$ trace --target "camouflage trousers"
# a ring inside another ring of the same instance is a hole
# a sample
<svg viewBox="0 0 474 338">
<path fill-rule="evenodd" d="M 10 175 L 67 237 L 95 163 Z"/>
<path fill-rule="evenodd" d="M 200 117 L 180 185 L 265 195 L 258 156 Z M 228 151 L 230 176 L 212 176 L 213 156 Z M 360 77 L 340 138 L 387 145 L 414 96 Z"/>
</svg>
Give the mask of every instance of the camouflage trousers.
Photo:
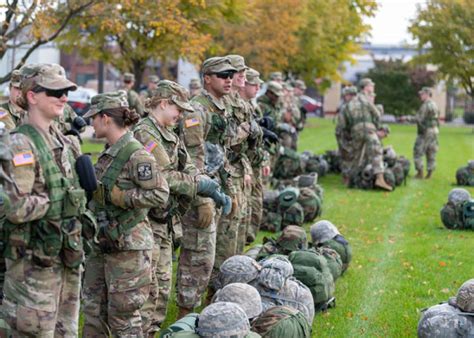
<svg viewBox="0 0 474 338">
<path fill-rule="evenodd" d="M 353 163 L 353 151 L 351 147 L 351 140 L 346 137 L 342 134 L 336 134 L 337 144 L 338 142 L 338 148 L 341 159 L 341 172 L 344 177 L 348 177 Z"/>
<path fill-rule="evenodd" d="M 143 322 L 143 332 L 148 333 L 159 331 L 160 327 L 166 316 L 168 303 L 171 291 L 172 277 L 172 256 L 173 250 L 172 233 L 168 224 L 158 222 L 150 218 L 150 222 L 152 226 L 154 237 L 154 245 L 152 255 L 152 281 L 150 287 L 150 291 L 147 299 L 141 310 Z"/>
<path fill-rule="evenodd" d="M 142 321 L 140 310 L 148 296 L 151 282 L 151 250 L 122 251 L 104 254 L 96 247 L 94 252 L 90 255 L 86 263 L 83 294 L 83 304 L 84 320 L 83 337 L 104 337 L 108 336 L 119 337 L 142 337 Z"/>
<path fill-rule="evenodd" d="M 45 268 L 34 263 L 28 253 L 24 258 L 14 260 L 7 260 L 7 269 L 4 286 L 4 298 L 2 306 L 3 315 L 6 322 L 11 327 L 11 332 L 14 337 L 75 337 L 78 333 L 81 275 L 84 268 L 71 269 L 64 266 L 60 259 L 51 267 Z"/>
<path fill-rule="evenodd" d="M 436 154 L 439 148 L 438 143 L 438 139 L 436 131 L 429 131 L 423 134 L 419 134 L 416 139 L 414 146 L 414 161 L 415 167 L 417 171 L 423 171 L 423 157 L 426 156 L 427 162 L 427 170 L 434 171 L 436 164 Z"/>
<path fill-rule="evenodd" d="M 258 167 L 253 169 L 253 178 L 251 192 L 249 200 L 249 206 L 250 222 L 247 226 L 247 236 L 248 242 L 253 242 L 255 239 L 259 230 L 262 221 L 263 209 L 263 189 L 262 168 Z"/>
<path fill-rule="evenodd" d="M 351 147 L 353 151 L 353 165 L 364 169 L 367 164 L 371 164 L 373 169 L 373 173 L 376 175 L 384 172 L 383 153 L 383 147 L 380 140 L 375 132 L 371 130 L 367 130 L 365 131 L 359 131 L 353 135 L 352 140 Z"/>
<path fill-rule="evenodd" d="M 178 265 L 177 278 L 177 305 L 184 308 L 191 309 L 200 306 L 202 296 L 208 287 L 215 258 L 216 240 L 216 223 L 214 220 L 208 228 L 201 229 L 194 226 L 197 222 L 198 216 L 196 208 L 190 208 L 182 218 L 183 234 Z"/>
</svg>

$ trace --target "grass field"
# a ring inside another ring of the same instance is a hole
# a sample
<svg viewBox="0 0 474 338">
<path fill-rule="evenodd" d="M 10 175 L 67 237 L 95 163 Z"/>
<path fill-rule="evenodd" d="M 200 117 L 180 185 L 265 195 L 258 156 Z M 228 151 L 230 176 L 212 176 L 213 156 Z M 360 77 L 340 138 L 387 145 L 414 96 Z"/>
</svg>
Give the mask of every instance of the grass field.
<svg viewBox="0 0 474 338">
<path fill-rule="evenodd" d="M 416 336 L 416 328 L 421 309 L 440 302 L 455 294 L 459 286 L 466 280 L 474 277 L 474 232 L 452 231 L 445 229 L 440 221 L 439 210 L 446 201 L 448 192 L 454 187 L 456 168 L 466 164 L 468 159 L 474 159 L 474 133 L 472 128 L 454 127 L 442 127 L 440 135 L 440 151 L 437 158 L 438 166 L 431 180 L 413 180 L 413 166 L 406 186 L 401 186 L 391 193 L 371 191 L 349 190 L 343 186 L 340 176 L 329 175 L 319 180 L 325 191 L 323 219 L 331 220 L 352 245 L 354 257 L 348 272 L 337 281 L 336 289 L 337 307 L 317 316 L 313 324 L 313 337 L 395 337 Z M 336 147 L 332 120 L 311 119 L 300 138 L 299 151 L 310 150 L 318 154 Z M 393 146 L 398 154 L 412 159 L 412 149 L 416 135 L 415 126 L 391 126 L 391 134 L 383 143 Z M 175 320 L 177 312 L 173 295 L 164 328 Z M 85 144 L 84 150 L 94 152 L 100 150 L 102 146 Z M 269 233 L 260 233 L 256 242 L 261 242 L 262 237 Z M 474 188 L 469 191 L 474 195 Z"/>
</svg>

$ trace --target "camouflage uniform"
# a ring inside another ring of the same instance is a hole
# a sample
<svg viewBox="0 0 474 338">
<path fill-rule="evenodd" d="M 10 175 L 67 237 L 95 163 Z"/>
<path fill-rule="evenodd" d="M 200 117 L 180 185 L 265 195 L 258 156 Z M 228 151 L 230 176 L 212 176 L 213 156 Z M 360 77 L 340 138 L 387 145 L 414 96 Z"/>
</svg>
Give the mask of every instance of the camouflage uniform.
<svg viewBox="0 0 474 338">
<path fill-rule="evenodd" d="M 438 136 L 439 132 L 438 128 L 439 124 L 438 117 L 439 119 L 439 110 L 435 103 L 430 99 L 426 99 L 418 111 L 415 118 L 417 125 L 417 136 L 414 147 L 414 157 L 415 167 L 418 172 L 423 172 L 423 156 L 426 156 L 427 160 L 427 170 L 429 173 L 434 171 L 436 164 L 436 154 L 438 150 Z M 423 89 L 430 93 L 428 87 Z"/>
<path fill-rule="evenodd" d="M 3 316 L 11 328 L 14 336 L 76 336 L 78 330 L 80 281 L 84 256 L 82 245 L 80 215 L 84 212 L 86 199 L 74 169 L 76 159 L 81 153 L 52 123 L 46 131 L 27 123 L 18 129 L 11 137 L 11 147 L 12 156 L 10 164 L 4 167 L 5 172 L 2 178 L 5 190 L 11 200 L 11 208 L 3 225 L 3 240 L 7 243 L 4 252 L 7 262 L 7 268 L 4 285 Z M 30 89 L 37 85 L 49 89 L 76 89 L 75 85 L 56 71 L 54 66 L 46 64 L 38 65 L 33 64 L 21 70 L 22 79 L 28 76 L 24 83 L 25 89 Z"/>
<path fill-rule="evenodd" d="M 338 146 L 339 153 L 341 157 L 341 171 L 344 177 L 348 177 L 352 162 L 353 162 L 353 152 L 351 146 L 351 141 L 350 134 L 347 129 L 344 128 L 344 119 L 343 112 L 348 102 L 343 102 L 339 108 L 339 112 L 336 119 L 337 122 L 336 127 L 335 134 Z M 343 92 L 343 96 L 350 94 L 357 95 L 357 89 L 353 86 L 344 88 Z"/>
<path fill-rule="evenodd" d="M 190 94 L 191 98 L 200 94 L 202 89 L 201 81 L 198 79 L 195 78 L 190 80 L 189 86 Z"/>
<path fill-rule="evenodd" d="M 148 88 L 140 92 L 140 97 L 142 101 L 143 105 L 145 103 L 147 99 L 152 97 L 153 95 L 153 91 L 150 87 L 150 84 L 149 86 L 148 84 Z M 148 80 L 149 84 L 151 83 L 156 84 L 160 81 L 158 76 L 154 75 L 150 75 L 148 78 Z"/>
<path fill-rule="evenodd" d="M 121 89 L 125 91 L 126 90 L 128 103 L 130 108 L 135 110 L 139 115 L 143 117 L 145 113 L 143 104 L 142 103 L 139 95 L 135 90 L 125 87 Z M 134 74 L 130 73 L 125 73 L 124 76 L 124 81 L 133 82 L 135 81 L 135 78 Z"/>
<path fill-rule="evenodd" d="M 100 230 L 98 238 L 99 244 L 94 247 L 94 252 L 87 260 L 84 287 L 84 309 L 85 321 L 83 335 L 87 337 L 97 337 L 111 334 L 115 336 L 142 336 L 142 322 L 140 310 L 148 297 L 152 278 L 152 266 L 153 232 L 147 214 L 150 208 L 165 208 L 169 194 L 167 182 L 160 173 L 154 157 L 148 153 L 138 141 L 134 139 L 132 133 L 127 132 L 115 143 L 100 154 L 96 167 L 97 179 L 102 182 L 90 204 L 91 209 L 96 212 L 99 222 Z M 119 92 L 98 95 L 92 99 L 92 108 L 87 117 L 108 109 L 126 106 L 126 97 Z M 114 169 L 117 175 L 115 182 L 110 176 Z M 119 218 L 123 221 L 118 223 Z"/>
</svg>

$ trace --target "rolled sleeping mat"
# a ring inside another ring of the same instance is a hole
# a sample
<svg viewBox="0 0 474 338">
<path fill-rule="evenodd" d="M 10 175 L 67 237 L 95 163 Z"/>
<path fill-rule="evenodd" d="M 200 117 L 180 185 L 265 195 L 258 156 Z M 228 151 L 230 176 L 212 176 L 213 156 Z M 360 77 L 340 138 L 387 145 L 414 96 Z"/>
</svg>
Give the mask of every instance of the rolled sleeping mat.
<svg viewBox="0 0 474 338">
<path fill-rule="evenodd" d="M 91 193 L 97 190 L 98 185 L 94 167 L 93 166 L 90 155 L 85 154 L 80 156 L 76 160 L 75 168 L 79 178 L 79 182 L 82 188 L 87 192 Z"/>
<path fill-rule="evenodd" d="M 291 206 L 295 203 L 296 203 L 299 197 L 299 189 L 297 188 L 292 187 L 288 187 L 286 188 L 280 192 L 278 199 L 279 201 L 279 205 L 283 208 L 287 208 Z"/>
</svg>

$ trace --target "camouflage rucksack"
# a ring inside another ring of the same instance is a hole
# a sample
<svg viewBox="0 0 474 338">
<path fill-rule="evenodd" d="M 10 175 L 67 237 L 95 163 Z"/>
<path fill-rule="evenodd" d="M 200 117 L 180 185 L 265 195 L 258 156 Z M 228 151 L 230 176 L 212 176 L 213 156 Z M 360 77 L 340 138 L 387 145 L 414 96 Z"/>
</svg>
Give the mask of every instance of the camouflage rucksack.
<svg viewBox="0 0 474 338">
<path fill-rule="evenodd" d="M 356 188 L 369 190 L 374 188 L 374 182 L 375 176 L 372 169 L 372 165 L 368 164 L 364 169 L 356 168 L 352 169 L 349 173 L 349 187 L 353 187 Z"/>
<path fill-rule="evenodd" d="M 277 232 L 281 230 L 281 222 L 282 218 L 279 209 L 279 204 L 278 198 L 280 193 L 278 191 L 268 190 L 264 192 L 263 203 L 262 223 L 260 227 L 262 230 L 266 230 L 270 231 Z"/>
<path fill-rule="evenodd" d="M 384 173 L 384 178 L 386 183 L 391 186 L 393 190 L 391 191 L 395 190 L 396 184 L 396 179 L 394 174 L 390 168 L 385 168 Z"/>
<path fill-rule="evenodd" d="M 309 188 L 301 188 L 300 193 L 298 199 L 298 203 L 302 206 L 304 213 L 304 222 L 308 222 L 313 221 L 317 217 L 321 216 L 322 212 L 322 204 L 320 198 L 316 194 L 316 193 Z"/>
<path fill-rule="evenodd" d="M 164 330 L 160 330 L 159 338 L 171 338 L 175 336 L 177 332 L 183 332 L 181 331 L 190 332 L 195 332 L 197 324 L 197 319 L 199 314 L 195 313 L 191 313 L 182 318 L 178 320 L 174 323 Z"/>
<path fill-rule="evenodd" d="M 308 151 L 306 151 L 301 154 L 301 160 L 303 164 L 303 170 L 306 174 L 317 173 L 320 177 L 324 176 L 328 173 L 329 169 L 329 163 L 325 160 L 323 156 L 313 154 Z"/>
<path fill-rule="evenodd" d="M 260 334 L 264 338 L 279 338 L 286 337 L 311 338 L 311 327 L 303 314 L 299 311 L 293 308 L 286 306 L 275 306 L 262 313 L 252 324 L 252 331 Z"/>
<path fill-rule="evenodd" d="M 474 320 L 473 316 L 465 315 L 458 309 L 446 303 L 442 303 L 431 307 L 424 312 L 418 324 L 418 328 L 417 332 L 419 338 L 434 338 L 457 337 L 471 337 L 474 333 Z"/>
<path fill-rule="evenodd" d="M 326 258 L 321 254 L 315 251 L 307 250 L 305 251 L 294 251 L 289 255 L 289 259 L 293 266 L 294 271 L 293 276 L 304 284 L 310 289 L 315 305 L 316 310 L 325 310 L 335 302 L 333 297 L 335 289 L 334 279 L 328 266 Z"/>
<path fill-rule="evenodd" d="M 408 177 L 411 165 L 410 160 L 403 156 L 399 156 L 397 159 L 397 163 L 401 164 L 401 165 L 403 169 L 405 179 L 407 177 Z"/>
<path fill-rule="evenodd" d="M 341 173 L 341 158 L 340 154 L 338 150 L 329 150 L 325 152 L 324 158 L 328 163 L 329 167 L 329 171 L 333 173 Z"/>
<path fill-rule="evenodd" d="M 343 264 L 343 271 L 344 273 L 347 269 L 351 260 L 352 260 L 352 249 L 350 245 L 345 238 L 341 235 L 337 235 L 332 239 L 327 241 L 321 244 L 321 246 L 328 247 L 336 251 L 340 256 L 341 260 Z"/>
<path fill-rule="evenodd" d="M 308 245 L 307 244 L 307 236 L 305 231 L 302 227 L 290 225 L 284 229 L 282 233 L 276 241 L 277 246 L 280 254 L 289 255 L 292 251 L 303 250 L 307 249 Z"/>
<path fill-rule="evenodd" d="M 383 149 L 383 161 L 390 167 L 394 166 L 396 162 L 397 158 L 396 152 L 394 150 L 392 146 L 388 146 Z"/>
<path fill-rule="evenodd" d="M 321 247 L 314 249 L 315 251 L 323 255 L 326 259 L 329 269 L 330 270 L 334 280 L 335 281 L 342 275 L 343 271 L 343 264 L 340 255 L 334 250 L 328 247 Z"/>
<path fill-rule="evenodd" d="M 470 194 L 467 190 L 460 188 L 456 188 L 451 190 L 448 196 L 448 202 L 443 207 L 440 212 L 442 222 L 449 229 L 474 229 L 474 200 L 472 200 Z"/>
<path fill-rule="evenodd" d="M 474 186 L 474 160 L 470 160 L 467 166 L 459 168 L 456 172 L 456 177 L 457 183 L 458 185 L 469 186 Z"/>
<path fill-rule="evenodd" d="M 292 178 L 301 174 L 302 173 L 302 169 L 300 161 L 300 155 L 293 150 L 289 148 L 281 147 L 279 153 L 277 160 L 273 168 L 273 177 L 277 179 L 285 179 Z"/>
<path fill-rule="evenodd" d="M 304 211 L 302 206 L 297 202 L 287 208 L 281 208 L 281 210 L 282 220 L 281 225 L 283 229 L 287 226 L 290 225 L 299 225 L 299 226 L 303 225 L 304 221 Z"/>
<path fill-rule="evenodd" d="M 394 166 L 390 168 L 394 176 L 395 180 L 395 184 L 396 186 L 400 186 L 403 182 L 406 182 L 405 179 L 404 169 L 401 163 L 397 162 L 396 162 Z"/>
</svg>

